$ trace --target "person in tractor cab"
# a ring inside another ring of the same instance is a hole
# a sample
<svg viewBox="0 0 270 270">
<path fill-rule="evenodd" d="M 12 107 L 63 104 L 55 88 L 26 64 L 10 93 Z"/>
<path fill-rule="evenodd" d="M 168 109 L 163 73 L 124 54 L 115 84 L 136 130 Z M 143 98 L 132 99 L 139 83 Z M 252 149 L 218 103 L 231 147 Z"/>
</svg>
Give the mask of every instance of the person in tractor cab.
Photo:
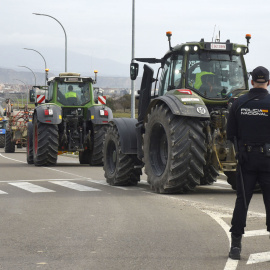
<svg viewBox="0 0 270 270">
<path fill-rule="evenodd" d="M 65 93 L 65 97 L 67 100 L 69 105 L 77 105 L 77 96 L 76 92 L 73 91 L 73 87 L 74 86 L 70 85 L 68 87 L 68 92 Z"/>
<path fill-rule="evenodd" d="M 200 67 L 201 71 L 198 73 L 196 73 L 196 76 L 194 86 L 195 89 L 200 90 L 201 86 L 202 86 L 204 81 L 210 81 L 208 80 L 203 80 L 203 76 L 207 76 L 207 77 L 215 75 L 215 74 L 210 71 L 210 67 L 209 62 L 201 61 L 200 63 Z"/>
</svg>

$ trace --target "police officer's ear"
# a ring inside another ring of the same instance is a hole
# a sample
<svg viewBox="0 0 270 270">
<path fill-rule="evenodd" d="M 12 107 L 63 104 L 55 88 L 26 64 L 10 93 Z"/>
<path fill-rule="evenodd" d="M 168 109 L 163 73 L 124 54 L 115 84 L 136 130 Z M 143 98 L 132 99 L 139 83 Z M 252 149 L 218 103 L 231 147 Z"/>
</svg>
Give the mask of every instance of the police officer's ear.
<svg viewBox="0 0 270 270">
<path fill-rule="evenodd" d="M 254 86 L 254 81 L 252 79 L 251 82 L 252 86 Z"/>
<path fill-rule="evenodd" d="M 268 80 L 267 85 L 268 87 L 270 83 L 270 80 Z"/>
</svg>

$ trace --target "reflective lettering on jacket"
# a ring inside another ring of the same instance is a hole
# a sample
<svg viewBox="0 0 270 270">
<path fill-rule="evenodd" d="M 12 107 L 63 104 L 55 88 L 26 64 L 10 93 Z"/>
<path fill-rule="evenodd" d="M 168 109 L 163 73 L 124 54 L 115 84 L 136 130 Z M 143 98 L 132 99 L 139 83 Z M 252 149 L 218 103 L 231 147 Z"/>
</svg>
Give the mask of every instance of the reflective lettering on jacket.
<svg viewBox="0 0 270 270">
<path fill-rule="evenodd" d="M 254 109 L 248 108 L 241 108 L 241 115 L 256 116 L 268 116 L 268 109 L 260 109 L 252 108 Z"/>
</svg>

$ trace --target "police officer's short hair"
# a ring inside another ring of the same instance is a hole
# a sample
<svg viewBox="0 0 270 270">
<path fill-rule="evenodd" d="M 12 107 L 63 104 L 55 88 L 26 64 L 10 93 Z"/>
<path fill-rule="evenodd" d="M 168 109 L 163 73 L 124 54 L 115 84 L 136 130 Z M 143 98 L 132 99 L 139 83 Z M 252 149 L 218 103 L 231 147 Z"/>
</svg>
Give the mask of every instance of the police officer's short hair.
<svg viewBox="0 0 270 270">
<path fill-rule="evenodd" d="M 73 86 L 71 85 L 68 86 L 68 91 L 73 91 Z"/>
</svg>

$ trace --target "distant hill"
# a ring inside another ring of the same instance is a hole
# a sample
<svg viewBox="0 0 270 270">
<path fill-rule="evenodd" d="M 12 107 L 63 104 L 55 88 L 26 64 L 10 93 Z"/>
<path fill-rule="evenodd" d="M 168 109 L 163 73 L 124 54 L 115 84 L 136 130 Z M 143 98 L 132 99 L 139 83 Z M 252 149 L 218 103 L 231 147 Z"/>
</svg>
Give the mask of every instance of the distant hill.
<svg viewBox="0 0 270 270">
<path fill-rule="evenodd" d="M 18 71 L 11 69 L 4 68 L 0 68 L 0 83 L 9 84 L 23 84 L 19 81 L 23 81 L 26 85 L 34 85 L 35 83 L 34 75 L 29 71 Z M 106 88 L 126 88 L 130 89 L 131 87 L 131 81 L 129 77 L 117 77 L 109 76 L 111 77 L 100 76 L 98 75 L 97 83 L 95 86 Z M 41 72 L 38 72 L 34 71 L 36 78 L 36 84 L 39 85 L 44 85 L 45 81 L 45 74 Z M 136 89 L 140 87 L 140 79 L 139 77 L 136 81 Z M 49 77 L 58 76 L 58 72 L 57 74 L 49 73 Z M 86 73 L 81 75 L 86 76 Z"/>
</svg>

